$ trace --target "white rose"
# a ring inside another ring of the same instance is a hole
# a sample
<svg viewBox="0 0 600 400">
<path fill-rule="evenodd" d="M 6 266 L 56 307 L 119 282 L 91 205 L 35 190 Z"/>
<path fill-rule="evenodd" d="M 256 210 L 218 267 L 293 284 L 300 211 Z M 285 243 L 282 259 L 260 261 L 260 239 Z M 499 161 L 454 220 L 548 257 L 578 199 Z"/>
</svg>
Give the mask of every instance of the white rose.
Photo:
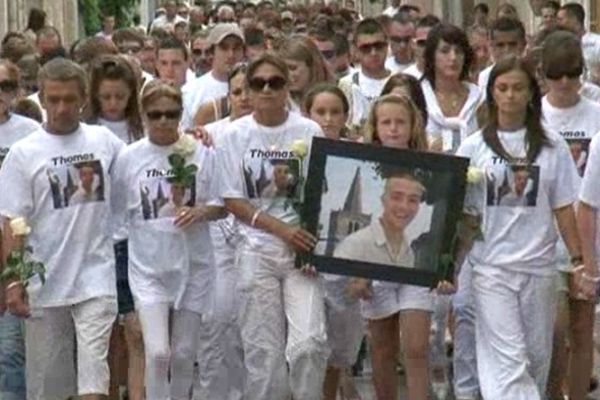
<svg viewBox="0 0 600 400">
<path fill-rule="evenodd" d="M 295 140 L 292 145 L 291 149 L 295 155 L 301 158 L 304 158 L 308 153 L 308 147 L 305 141 L 303 140 Z"/>
<path fill-rule="evenodd" d="M 178 153 L 185 157 L 185 156 L 192 155 L 196 150 L 197 144 L 196 140 L 192 138 L 190 134 L 182 134 L 179 139 L 175 144 L 173 148 L 174 152 Z"/>
<path fill-rule="evenodd" d="M 484 176 L 484 170 L 476 167 L 470 167 L 468 168 L 467 177 L 467 182 L 470 184 L 476 184 L 483 180 Z"/>
<path fill-rule="evenodd" d="M 31 228 L 27 225 L 26 220 L 22 217 L 17 217 L 19 218 L 15 218 L 10 221 L 10 227 L 12 231 L 13 236 L 26 236 L 30 234 L 31 232 Z"/>
</svg>

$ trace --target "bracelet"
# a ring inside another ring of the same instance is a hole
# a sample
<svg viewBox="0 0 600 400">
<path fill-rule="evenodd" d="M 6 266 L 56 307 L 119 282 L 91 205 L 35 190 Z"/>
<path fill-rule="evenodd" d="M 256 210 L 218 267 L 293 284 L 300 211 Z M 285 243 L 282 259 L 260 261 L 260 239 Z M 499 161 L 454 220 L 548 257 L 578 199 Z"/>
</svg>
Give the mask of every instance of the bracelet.
<svg viewBox="0 0 600 400">
<path fill-rule="evenodd" d="M 257 222 L 259 216 L 262 212 L 262 210 L 261 209 L 257 209 L 253 215 L 250 223 L 251 227 L 255 227 L 255 223 Z"/>
<path fill-rule="evenodd" d="M 6 286 L 5 290 L 9 290 L 13 288 L 18 286 L 22 286 L 22 282 L 20 281 L 14 281 L 12 282 Z"/>
</svg>

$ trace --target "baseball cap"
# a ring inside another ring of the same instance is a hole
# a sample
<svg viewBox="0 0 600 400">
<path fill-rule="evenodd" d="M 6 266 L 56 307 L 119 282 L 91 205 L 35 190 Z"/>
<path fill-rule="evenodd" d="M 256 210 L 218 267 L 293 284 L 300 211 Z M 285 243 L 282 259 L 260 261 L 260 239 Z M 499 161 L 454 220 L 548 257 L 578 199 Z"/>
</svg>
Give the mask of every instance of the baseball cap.
<svg viewBox="0 0 600 400">
<path fill-rule="evenodd" d="M 293 15 L 291 11 L 285 11 L 281 13 L 281 19 L 284 20 L 286 19 L 293 20 Z"/>
<path fill-rule="evenodd" d="M 217 45 L 224 40 L 227 36 L 234 36 L 240 38 L 244 43 L 244 36 L 239 26 L 235 23 L 217 23 L 211 30 L 208 37 L 207 41 L 209 46 Z"/>
</svg>

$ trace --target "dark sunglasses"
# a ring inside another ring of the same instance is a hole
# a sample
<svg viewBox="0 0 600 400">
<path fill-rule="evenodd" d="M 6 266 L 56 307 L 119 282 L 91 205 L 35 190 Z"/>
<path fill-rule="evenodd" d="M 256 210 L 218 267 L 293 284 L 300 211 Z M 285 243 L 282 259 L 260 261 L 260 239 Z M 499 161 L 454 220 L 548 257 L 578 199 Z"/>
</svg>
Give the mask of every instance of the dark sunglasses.
<svg viewBox="0 0 600 400">
<path fill-rule="evenodd" d="M 415 40 L 415 44 L 419 47 L 425 47 L 426 43 L 426 39 L 421 39 L 419 40 Z"/>
<path fill-rule="evenodd" d="M 200 56 L 204 55 L 205 56 L 209 54 L 209 50 L 207 49 L 192 49 L 192 54 L 195 56 Z"/>
<path fill-rule="evenodd" d="M 359 45 L 358 48 L 361 53 L 368 54 L 372 52 L 373 50 L 380 51 L 386 50 L 388 46 L 388 42 L 376 42 L 368 44 Z"/>
<path fill-rule="evenodd" d="M 18 82 L 15 80 L 3 80 L 5 81 L 0 81 L 0 91 L 4 92 L 5 93 L 12 93 L 18 90 Z"/>
<path fill-rule="evenodd" d="M 325 60 L 330 60 L 335 57 L 335 50 L 323 50 L 322 52 L 321 50 L 321 54 Z"/>
<path fill-rule="evenodd" d="M 398 45 L 402 44 L 407 45 L 411 42 L 412 38 L 410 36 L 400 37 L 391 36 L 390 39 L 393 44 L 398 44 Z"/>
<path fill-rule="evenodd" d="M 559 80 L 565 76 L 570 79 L 575 79 L 580 77 L 583 73 L 583 66 L 581 66 L 576 68 L 568 70 L 561 70 L 560 68 L 553 71 L 548 71 L 545 75 L 547 79 L 552 80 Z"/>
<path fill-rule="evenodd" d="M 275 76 L 270 78 L 265 79 L 258 77 L 254 77 L 249 80 L 248 83 L 249 88 L 253 91 L 262 91 L 267 84 L 270 89 L 275 91 L 279 91 L 285 87 L 287 83 L 286 79 L 280 76 Z"/>
<path fill-rule="evenodd" d="M 168 110 L 166 111 L 151 111 L 146 113 L 148 119 L 153 120 L 159 120 L 163 118 L 161 117 L 164 117 L 171 120 L 175 119 L 179 119 L 181 117 L 182 111 L 180 110 Z"/>
</svg>

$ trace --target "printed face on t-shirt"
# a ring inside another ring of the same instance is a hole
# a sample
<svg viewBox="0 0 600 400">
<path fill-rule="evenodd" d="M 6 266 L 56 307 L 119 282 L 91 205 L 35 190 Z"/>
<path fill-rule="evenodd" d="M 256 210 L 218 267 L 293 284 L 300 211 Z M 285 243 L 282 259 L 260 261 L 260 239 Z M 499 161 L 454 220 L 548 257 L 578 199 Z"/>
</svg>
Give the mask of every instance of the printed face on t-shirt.
<svg viewBox="0 0 600 400">
<path fill-rule="evenodd" d="M 580 176 L 583 176 L 587 163 L 589 153 L 589 149 L 591 138 L 571 138 L 565 137 L 566 140 L 569 146 L 570 151 Z"/>
<path fill-rule="evenodd" d="M 105 201 L 105 191 L 103 169 L 101 162 L 94 159 L 94 153 L 82 154 L 52 157 L 50 160 L 50 166 L 46 169 L 46 173 L 51 193 L 54 208 L 59 209 L 82 204 L 101 201 Z"/>
<path fill-rule="evenodd" d="M 171 180 L 172 175 L 171 171 L 152 168 L 145 171 L 143 179 L 140 179 L 139 185 L 141 204 L 141 213 L 144 220 L 175 217 L 179 208 L 184 206 L 191 207 L 195 206 L 195 199 L 196 189 L 194 181 L 190 187 L 186 187 Z"/>
<path fill-rule="evenodd" d="M 536 206 L 539 186 L 539 166 L 532 165 L 508 164 L 498 157 L 493 157 L 493 165 L 487 168 L 487 202 L 488 206 L 527 207 Z"/>
<path fill-rule="evenodd" d="M 299 199 L 300 160 L 294 156 L 293 152 L 289 151 L 265 151 L 256 149 L 252 149 L 244 159 L 243 169 L 246 192 L 249 198 L 276 199 L 276 198 L 295 199 Z"/>
</svg>

